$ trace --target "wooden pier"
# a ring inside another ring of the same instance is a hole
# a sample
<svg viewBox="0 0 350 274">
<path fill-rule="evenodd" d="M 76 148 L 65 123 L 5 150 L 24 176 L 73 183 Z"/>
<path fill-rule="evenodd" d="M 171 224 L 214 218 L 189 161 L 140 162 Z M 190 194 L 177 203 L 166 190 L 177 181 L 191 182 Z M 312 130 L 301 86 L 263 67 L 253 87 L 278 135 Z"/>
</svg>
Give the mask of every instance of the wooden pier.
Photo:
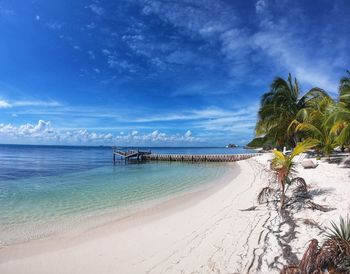
<svg viewBox="0 0 350 274">
<path fill-rule="evenodd" d="M 125 151 L 119 149 L 115 147 L 112 147 L 113 151 L 113 161 L 115 164 L 116 159 L 116 156 L 120 156 L 122 158 L 126 160 L 135 159 L 138 161 L 143 160 L 145 160 L 145 156 L 150 155 L 151 155 L 151 151 L 140 151 L 139 149 L 135 150 L 131 150 Z"/>
<path fill-rule="evenodd" d="M 148 161 L 167 161 L 190 162 L 233 162 L 248 159 L 255 156 L 261 155 L 261 153 L 237 154 L 176 154 L 153 154 L 149 151 L 132 150 L 124 151 L 113 148 L 113 160 L 115 164 L 115 157 L 119 156 L 123 159 L 127 160 Z"/>
<path fill-rule="evenodd" d="M 156 161 L 164 161 L 193 162 L 234 162 L 236 161 L 248 159 L 252 157 L 260 155 L 257 153 L 255 154 L 204 154 L 206 155 L 200 154 L 150 154 L 145 156 L 145 160 Z"/>
</svg>

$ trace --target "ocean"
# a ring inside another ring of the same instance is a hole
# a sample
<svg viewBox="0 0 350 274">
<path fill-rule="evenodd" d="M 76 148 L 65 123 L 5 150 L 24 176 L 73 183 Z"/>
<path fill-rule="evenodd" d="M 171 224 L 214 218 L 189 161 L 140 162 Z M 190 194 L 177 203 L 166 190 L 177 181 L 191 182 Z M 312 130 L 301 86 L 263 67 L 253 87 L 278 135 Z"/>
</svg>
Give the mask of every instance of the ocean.
<svg viewBox="0 0 350 274">
<path fill-rule="evenodd" d="M 230 174 L 234 165 L 219 163 L 195 163 L 161 162 L 127 163 L 120 159 L 113 166 L 112 155 L 112 149 L 108 147 L 31 146 L 21 145 L 0 145 L 0 245 L 8 245 L 44 237 L 67 230 L 82 224 L 94 226 L 104 222 L 115 220 L 178 196 L 210 187 L 221 178 Z M 251 153 L 251 151 L 238 148 L 231 149 L 225 148 L 141 148 L 156 153 L 220 154 Z"/>
</svg>

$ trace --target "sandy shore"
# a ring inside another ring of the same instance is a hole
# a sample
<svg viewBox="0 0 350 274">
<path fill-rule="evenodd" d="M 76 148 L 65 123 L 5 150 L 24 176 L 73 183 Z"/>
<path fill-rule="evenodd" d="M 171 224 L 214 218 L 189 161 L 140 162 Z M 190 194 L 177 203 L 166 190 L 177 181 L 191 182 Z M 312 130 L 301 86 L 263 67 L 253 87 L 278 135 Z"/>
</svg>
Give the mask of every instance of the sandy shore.
<svg viewBox="0 0 350 274">
<path fill-rule="evenodd" d="M 312 238 L 322 239 L 321 232 L 329 224 L 329 220 L 337 220 L 340 214 L 344 215 L 350 211 L 350 170 L 335 164 L 321 163 L 316 169 L 305 170 L 298 166 L 299 173 L 311 187 L 310 190 L 316 202 L 337 208 L 326 213 L 309 209 L 283 214 L 265 205 L 259 206 L 253 211 L 240 211 L 256 204 L 256 196 L 260 189 L 265 186 L 270 176 L 269 172 L 265 170 L 270 154 L 265 155 L 237 163 L 240 171 L 233 180 L 210 195 L 205 194 L 190 203 L 185 196 L 165 209 L 150 210 L 123 222 L 113 223 L 99 227 L 78 235 L 63 235 L 19 245 L 2 248 L 0 252 L 0 273 L 133 273 L 278 273 L 278 269 L 287 262 L 291 263 L 301 257 L 308 241 Z"/>
</svg>

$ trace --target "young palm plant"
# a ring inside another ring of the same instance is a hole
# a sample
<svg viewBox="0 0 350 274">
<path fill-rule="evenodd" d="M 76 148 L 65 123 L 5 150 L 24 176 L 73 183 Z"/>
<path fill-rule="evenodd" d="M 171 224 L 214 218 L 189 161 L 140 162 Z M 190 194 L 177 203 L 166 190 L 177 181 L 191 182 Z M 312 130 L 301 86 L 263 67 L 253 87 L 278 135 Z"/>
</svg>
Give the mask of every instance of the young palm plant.
<svg viewBox="0 0 350 274">
<path fill-rule="evenodd" d="M 308 274 L 317 273 L 321 274 L 326 273 L 350 273 L 350 220 L 348 215 L 345 219 L 341 217 L 338 225 L 331 221 L 331 226 L 326 234 L 326 239 L 320 247 L 316 239 L 312 239 L 307 249 L 298 265 L 288 266 L 284 267 L 281 273 L 304 273 Z"/>
<path fill-rule="evenodd" d="M 323 268 L 326 267 L 330 270 L 332 269 L 341 273 L 344 273 L 344 271 L 350 271 L 349 265 L 350 253 L 350 222 L 349 215 L 345 218 L 340 217 L 339 225 L 331 221 L 331 226 L 326 234 L 326 240 L 321 247 L 319 255 L 316 261 L 318 265 L 322 266 Z"/>
<path fill-rule="evenodd" d="M 274 155 L 271 165 L 272 169 L 276 172 L 277 181 L 279 186 L 280 192 L 280 206 L 282 210 L 285 206 L 286 200 L 286 186 L 294 183 L 294 182 L 298 184 L 298 187 L 303 187 L 301 188 L 306 189 L 306 184 L 302 178 L 293 178 L 295 173 L 295 162 L 293 162 L 294 157 L 312 148 L 316 145 L 316 141 L 309 139 L 298 143 L 290 155 L 286 155 L 279 151 L 273 151 Z M 271 195 L 272 189 L 268 187 L 264 187 L 261 191 L 258 196 L 259 203 L 262 203 L 267 197 Z"/>
</svg>

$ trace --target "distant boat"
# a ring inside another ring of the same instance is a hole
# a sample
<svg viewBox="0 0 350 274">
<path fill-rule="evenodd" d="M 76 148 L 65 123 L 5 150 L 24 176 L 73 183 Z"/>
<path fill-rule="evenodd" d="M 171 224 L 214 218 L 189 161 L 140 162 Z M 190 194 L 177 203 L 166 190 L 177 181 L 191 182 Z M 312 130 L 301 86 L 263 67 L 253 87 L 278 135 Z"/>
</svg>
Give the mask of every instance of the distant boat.
<svg viewBox="0 0 350 274">
<path fill-rule="evenodd" d="M 229 144 L 225 147 L 228 148 L 237 148 L 238 146 L 234 144 Z"/>
</svg>

